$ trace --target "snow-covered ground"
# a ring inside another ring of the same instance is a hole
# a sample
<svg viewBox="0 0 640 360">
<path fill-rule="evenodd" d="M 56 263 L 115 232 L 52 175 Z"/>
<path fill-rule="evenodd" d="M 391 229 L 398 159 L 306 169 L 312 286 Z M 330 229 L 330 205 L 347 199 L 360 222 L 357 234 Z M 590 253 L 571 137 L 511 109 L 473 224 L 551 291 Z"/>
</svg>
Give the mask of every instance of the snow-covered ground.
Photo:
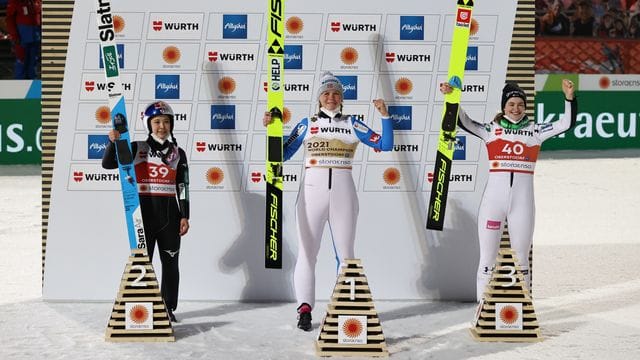
<svg viewBox="0 0 640 360">
<path fill-rule="evenodd" d="M 640 203 L 640 151 L 610 151 L 606 152 L 544 152 L 536 170 L 537 221 L 535 238 L 534 273 L 534 302 L 544 341 L 536 343 L 477 343 L 469 337 L 468 328 L 475 309 L 472 303 L 376 301 L 391 358 L 400 359 L 640 359 Z M 50 303 L 41 301 L 40 169 L 33 167 L 0 166 L 0 335 L 2 339 L 0 359 L 265 359 L 315 359 L 314 342 L 326 303 L 318 302 L 314 316 L 315 332 L 305 333 L 295 329 L 294 304 L 257 304 L 202 302 L 181 302 L 177 315 L 181 321 L 174 328 L 177 341 L 173 343 L 107 343 L 103 339 L 112 303 Z"/>
</svg>

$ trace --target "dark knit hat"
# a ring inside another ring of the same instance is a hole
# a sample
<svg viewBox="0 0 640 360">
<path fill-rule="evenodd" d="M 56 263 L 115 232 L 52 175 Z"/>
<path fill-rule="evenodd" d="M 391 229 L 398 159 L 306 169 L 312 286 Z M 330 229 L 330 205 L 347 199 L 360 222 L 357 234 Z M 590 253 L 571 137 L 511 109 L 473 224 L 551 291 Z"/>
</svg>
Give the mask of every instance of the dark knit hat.
<svg viewBox="0 0 640 360">
<path fill-rule="evenodd" d="M 527 101 L 525 92 L 514 82 L 506 83 L 503 89 L 502 93 L 501 104 L 501 110 L 504 110 L 506 104 L 508 100 L 513 97 L 517 97 L 521 98 L 524 102 L 525 107 L 526 109 L 526 103 Z"/>
</svg>

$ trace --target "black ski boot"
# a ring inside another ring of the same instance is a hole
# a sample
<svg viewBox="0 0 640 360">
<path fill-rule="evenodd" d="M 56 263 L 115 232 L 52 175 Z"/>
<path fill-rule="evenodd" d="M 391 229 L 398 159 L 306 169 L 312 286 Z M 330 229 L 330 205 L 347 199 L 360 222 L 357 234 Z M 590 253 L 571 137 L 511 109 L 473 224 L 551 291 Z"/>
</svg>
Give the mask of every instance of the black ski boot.
<svg viewBox="0 0 640 360">
<path fill-rule="evenodd" d="M 176 323 L 178 322 L 173 312 L 173 310 L 169 309 L 167 310 L 168 316 L 169 318 L 172 323 Z"/>
<path fill-rule="evenodd" d="M 311 311 L 311 307 L 308 303 L 303 303 L 297 308 L 298 314 L 298 320 L 297 327 L 304 331 L 311 331 L 312 327 L 311 320 L 312 320 Z"/>
</svg>

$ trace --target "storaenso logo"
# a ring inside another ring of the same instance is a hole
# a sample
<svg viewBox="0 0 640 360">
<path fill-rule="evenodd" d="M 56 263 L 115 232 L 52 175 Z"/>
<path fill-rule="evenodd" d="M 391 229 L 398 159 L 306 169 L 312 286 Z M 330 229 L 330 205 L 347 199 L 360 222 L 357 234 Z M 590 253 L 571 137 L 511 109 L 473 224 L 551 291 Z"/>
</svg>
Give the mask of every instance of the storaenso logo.
<svg viewBox="0 0 640 360">
<path fill-rule="evenodd" d="M 269 250 L 269 258 L 274 261 L 278 261 L 278 239 L 277 235 L 279 230 L 278 227 L 278 199 L 277 195 L 272 193 L 271 195 L 270 212 L 270 216 L 269 227 L 270 231 Z"/>
<path fill-rule="evenodd" d="M 442 196 L 444 192 L 444 183 L 446 178 L 447 162 L 445 161 L 441 161 L 441 166 L 438 170 L 438 174 L 436 188 L 436 195 L 434 203 L 432 219 L 435 221 L 440 221 L 440 215 L 442 204 Z"/>
<path fill-rule="evenodd" d="M 110 3 L 111 2 L 107 1 L 99 0 L 97 12 L 98 16 L 98 22 L 99 36 L 102 41 L 113 41 L 115 37 L 115 32 L 113 26 L 113 18 L 111 14 Z"/>
</svg>

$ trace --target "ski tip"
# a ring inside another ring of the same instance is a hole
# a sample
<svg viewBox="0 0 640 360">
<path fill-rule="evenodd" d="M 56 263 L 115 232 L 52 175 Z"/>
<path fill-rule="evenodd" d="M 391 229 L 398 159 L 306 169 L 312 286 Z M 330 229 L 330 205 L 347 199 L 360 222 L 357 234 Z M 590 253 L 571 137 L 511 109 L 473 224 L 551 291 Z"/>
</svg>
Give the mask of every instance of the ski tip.
<svg viewBox="0 0 640 360">
<path fill-rule="evenodd" d="M 452 88 L 456 88 L 460 90 L 462 89 L 462 81 L 459 76 L 454 75 L 449 79 L 448 83 Z"/>
</svg>

